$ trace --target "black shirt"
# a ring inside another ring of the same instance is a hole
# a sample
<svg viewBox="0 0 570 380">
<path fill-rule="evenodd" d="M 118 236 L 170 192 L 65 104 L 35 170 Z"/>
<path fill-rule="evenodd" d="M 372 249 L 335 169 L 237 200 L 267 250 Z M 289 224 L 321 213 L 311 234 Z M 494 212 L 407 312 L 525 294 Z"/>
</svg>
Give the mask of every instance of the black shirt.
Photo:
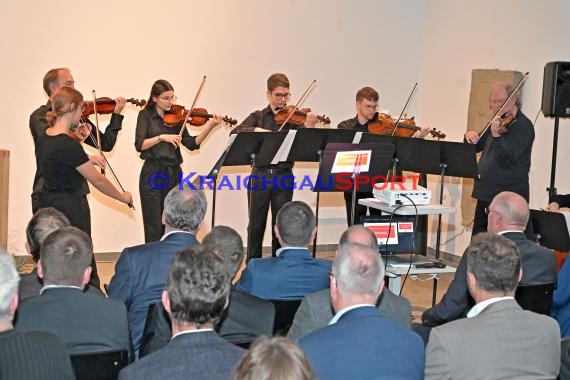
<svg viewBox="0 0 570 380">
<path fill-rule="evenodd" d="M 42 105 L 31 114 L 29 120 L 29 126 L 37 152 L 37 144 L 39 137 L 45 135 L 45 132 L 49 126 L 46 117 L 47 112 L 51 110 L 51 100 L 46 105 Z M 111 151 L 115 145 L 118 134 L 122 127 L 122 121 L 125 116 L 113 112 L 110 122 L 104 133 L 99 132 L 102 151 Z M 42 175 L 39 169 L 39 163 L 36 156 L 36 172 L 33 185 L 33 194 L 38 193 L 43 187 L 43 182 Z M 85 141 L 86 144 L 95 147 L 95 143 L 89 136 Z M 94 124 L 88 119 L 85 120 L 91 125 L 92 131 L 96 130 Z"/>
<path fill-rule="evenodd" d="M 275 120 L 275 114 L 269 105 L 262 110 L 254 111 L 239 125 L 233 129 L 231 133 L 249 132 L 253 132 L 256 127 L 262 128 L 271 131 L 278 131 L 280 125 Z M 283 170 L 292 168 L 292 163 L 281 162 L 276 165 L 268 165 L 267 168 L 276 168 L 279 170 L 283 169 Z M 306 127 L 303 125 L 299 125 L 288 122 L 285 125 L 282 130 L 292 130 Z"/>
<path fill-rule="evenodd" d="M 356 117 L 344 121 L 339 124 L 337 128 L 340 129 L 345 129 L 354 130 L 357 132 L 362 132 L 369 133 L 368 129 L 369 121 L 368 121 L 364 124 L 360 124 L 360 123 L 357 116 Z"/>
<path fill-rule="evenodd" d="M 37 143 L 36 154 L 40 170 L 43 173 L 44 185 L 43 191 L 56 192 L 89 192 L 86 180 L 79 172 L 76 168 L 89 161 L 88 157 L 81 145 L 67 134 L 59 134 L 54 136 L 44 135 L 40 136 Z"/>
<path fill-rule="evenodd" d="M 145 139 L 152 138 L 164 134 L 179 134 L 182 126 L 180 125 L 170 127 L 165 124 L 161 116 L 157 113 L 155 105 L 152 105 L 139 112 L 136 128 L 135 141 L 135 147 L 138 152 L 141 152 L 140 157 L 145 160 L 160 160 L 168 162 L 172 164 L 179 165 L 183 162 L 180 150 L 176 148 L 171 144 L 167 142 L 161 142 L 145 150 L 141 150 Z M 191 150 L 199 149 L 200 146 L 196 143 L 196 137 L 190 135 L 185 127 L 182 136 L 182 145 Z"/>
<path fill-rule="evenodd" d="M 476 146 L 477 151 L 483 152 L 478 164 L 479 178 L 475 180 L 472 197 L 482 201 L 489 202 L 499 193 L 505 191 L 512 191 L 529 200 L 529 176 L 532 147 L 535 136 L 534 128 L 531 122 L 519 109 L 516 117 L 508 126 L 506 133 L 499 137 L 493 137 L 489 128 L 480 138 Z"/>
</svg>

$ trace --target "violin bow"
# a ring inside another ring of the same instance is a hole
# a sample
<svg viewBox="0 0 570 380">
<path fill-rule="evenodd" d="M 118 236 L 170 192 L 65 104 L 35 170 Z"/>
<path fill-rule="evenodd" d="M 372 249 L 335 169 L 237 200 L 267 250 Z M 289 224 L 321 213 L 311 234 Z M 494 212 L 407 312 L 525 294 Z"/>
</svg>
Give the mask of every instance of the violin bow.
<svg viewBox="0 0 570 380">
<path fill-rule="evenodd" d="M 101 144 L 99 131 L 99 127 L 97 109 L 96 94 L 95 90 L 92 90 L 93 100 L 93 108 L 95 117 L 96 137 L 96 143 L 94 142 L 96 145 L 100 155 L 103 156 L 103 153 L 101 148 Z M 105 176 L 105 169 L 101 167 L 101 174 Z"/>
<path fill-rule="evenodd" d="M 399 116 L 396 121 L 395 124 L 393 131 L 391 135 L 394 136 L 395 132 L 399 125 L 403 115 L 406 111 L 409 104 L 414 95 L 418 85 L 417 81 L 411 91 L 401 111 Z"/>
<path fill-rule="evenodd" d="M 101 149 L 101 146 L 93 135 L 92 131 L 91 133 L 90 131 L 89 137 L 95 146 L 99 151 L 105 162 L 107 167 L 109 168 L 111 175 L 119 189 L 123 192 L 125 192 L 125 190 L 122 185 L 106 157 L 103 153 Z M 128 205 L 131 209 L 135 210 L 134 204 L 130 203 Z M 98 140 L 99 140 L 100 143 L 100 137 Z"/>
<path fill-rule="evenodd" d="M 281 131 L 282 129 L 293 115 L 299 108 L 301 104 L 305 101 L 308 96 L 310 92 L 316 85 L 316 80 L 313 80 L 300 98 L 298 102 L 297 102 L 289 116 L 286 119 L 279 127 L 276 131 Z"/>
<path fill-rule="evenodd" d="M 201 93 L 206 80 L 206 76 L 203 76 L 202 82 L 201 83 L 195 96 L 192 104 L 181 127 L 179 134 L 180 137 L 182 137 L 183 132 L 186 128 L 186 124 L 194 108 Z"/>
<path fill-rule="evenodd" d="M 516 94 L 529 77 L 529 72 L 526 72 L 518 83 L 512 91 L 511 93 L 498 110 L 489 121 L 485 127 L 480 133 L 479 136 L 481 136 L 488 130 L 491 125 L 492 122 L 500 115 L 503 110 L 505 106 Z"/>
</svg>

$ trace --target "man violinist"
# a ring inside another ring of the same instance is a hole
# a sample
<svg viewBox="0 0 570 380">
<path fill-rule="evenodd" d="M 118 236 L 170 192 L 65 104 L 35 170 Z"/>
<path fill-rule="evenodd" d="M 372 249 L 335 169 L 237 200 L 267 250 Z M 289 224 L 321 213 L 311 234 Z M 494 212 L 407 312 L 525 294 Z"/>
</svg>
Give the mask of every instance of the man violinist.
<svg viewBox="0 0 570 380">
<path fill-rule="evenodd" d="M 519 194 L 529 202 L 529 175 L 532 147 L 535 135 L 533 123 L 521 112 L 517 96 L 513 96 L 507 101 L 513 90 L 510 85 L 503 83 L 498 83 L 492 89 L 489 96 L 490 108 L 494 115 L 503 106 L 500 117 L 492 121 L 489 128 L 480 136 L 476 131 L 469 131 L 465 133 L 464 142 L 476 145 L 477 152 L 482 152 L 478 165 L 479 177 L 475 181 L 472 195 L 477 201 L 472 232 L 472 236 L 487 231 L 487 218 L 486 211 L 492 199 L 498 194 L 504 191 L 509 191 Z M 500 119 L 513 119 L 508 125 Z"/>
<path fill-rule="evenodd" d="M 29 124 L 35 147 L 39 137 L 44 134 L 46 130 L 49 126 L 46 119 L 46 113 L 52 109 L 51 100 L 52 95 L 61 87 L 70 87 L 74 88 L 74 80 L 69 68 L 56 68 L 48 71 L 43 78 L 43 88 L 50 99 L 46 104 L 41 106 L 30 115 Z M 112 150 L 116 142 L 117 136 L 122 127 L 122 121 L 124 117 L 121 113 L 126 103 L 126 99 L 122 97 L 116 98 L 116 105 L 109 124 L 104 133 L 99 132 L 102 151 L 108 151 Z M 33 185 L 32 200 L 32 212 L 35 213 L 38 208 L 38 201 L 43 185 L 43 180 L 41 174 L 37 168 Z M 103 168 L 105 167 L 105 162 L 102 156 L 89 156 L 90 162 Z M 95 147 L 96 141 L 83 135 L 81 140 L 87 144 Z M 90 125 L 82 127 L 78 127 L 84 131 L 95 129 L 93 125 L 86 117 L 84 121 Z"/>
<path fill-rule="evenodd" d="M 364 87 L 356 92 L 356 109 L 357 113 L 354 118 L 343 121 L 338 125 L 337 129 L 351 129 L 360 132 L 370 133 L 368 127 L 371 120 L 375 117 L 378 110 L 379 95 L 377 91 L 370 87 Z M 356 192 L 356 198 L 354 220 L 351 222 L 352 206 L 352 191 L 346 191 L 344 195 L 346 205 L 347 219 L 348 225 L 356 224 L 360 224 L 361 217 L 366 215 L 368 207 L 357 204 L 359 199 L 373 198 L 372 192 Z M 416 131 L 412 137 L 417 138 L 424 138 L 429 132 L 429 128 L 422 128 Z M 370 215 L 377 215 L 381 213 L 379 209 L 369 208 Z"/>
<path fill-rule="evenodd" d="M 277 164 L 254 168 L 248 191 L 248 201 L 251 201 L 248 229 L 248 260 L 252 258 L 261 258 L 263 238 L 267 220 L 267 215 L 270 205 L 272 216 L 272 255 L 276 257 L 276 251 L 280 246 L 275 233 L 276 216 L 281 207 L 286 203 L 292 200 L 293 188 L 292 163 L 281 162 Z M 231 133 L 248 132 L 266 132 L 277 131 L 280 126 L 274 118 L 277 113 L 286 106 L 290 96 L 290 87 L 288 78 L 284 74 L 276 73 L 270 76 L 267 81 L 267 97 L 269 104 L 265 109 L 252 112 L 243 122 L 234 129 Z M 317 114 L 308 111 L 304 125 L 286 123 L 282 130 L 305 128 L 313 128 L 317 122 Z"/>
</svg>

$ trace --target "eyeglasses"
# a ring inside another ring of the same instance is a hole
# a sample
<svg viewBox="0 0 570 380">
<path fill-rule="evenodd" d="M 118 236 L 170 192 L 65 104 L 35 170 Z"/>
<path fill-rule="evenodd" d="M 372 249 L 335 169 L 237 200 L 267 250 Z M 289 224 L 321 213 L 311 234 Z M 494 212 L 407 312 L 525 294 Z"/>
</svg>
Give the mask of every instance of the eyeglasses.
<svg viewBox="0 0 570 380">
<path fill-rule="evenodd" d="M 493 212 L 498 213 L 496 214 L 500 214 L 495 210 L 491 209 L 490 207 L 486 207 L 485 210 L 485 214 L 488 215 Z"/>
<path fill-rule="evenodd" d="M 492 100 L 494 99 L 489 99 L 490 104 L 501 104 L 505 103 L 507 99 L 500 99 Z"/>
<path fill-rule="evenodd" d="M 177 99 L 177 97 L 173 95 L 174 96 L 167 96 L 159 97 L 160 100 L 166 101 L 170 101 L 175 102 Z"/>
<path fill-rule="evenodd" d="M 278 99 L 289 98 L 291 94 L 289 93 L 274 93 L 273 95 Z"/>
</svg>

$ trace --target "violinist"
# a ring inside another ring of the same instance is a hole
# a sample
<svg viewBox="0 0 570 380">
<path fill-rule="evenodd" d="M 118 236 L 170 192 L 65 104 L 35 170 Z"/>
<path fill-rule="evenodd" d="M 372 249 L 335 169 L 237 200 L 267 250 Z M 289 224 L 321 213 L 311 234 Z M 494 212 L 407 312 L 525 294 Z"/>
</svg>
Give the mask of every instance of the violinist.
<svg viewBox="0 0 570 380">
<path fill-rule="evenodd" d="M 292 200 L 293 191 L 282 185 L 281 178 L 288 176 L 293 182 L 292 164 L 281 162 L 277 164 L 254 168 L 249 186 L 256 190 L 248 191 L 248 198 L 251 202 L 250 209 L 251 213 L 248 226 L 248 260 L 252 258 L 261 258 L 263 238 L 266 227 L 268 210 L 271 205 L 272 221 L 272 255 L 275 256 L 280 245 L 275 233 L 275 226 L 277 213 L 284 204 Z M 262 110 L 254 111 L 239 125 L 231 133 L 248 132 L 266 132 L 277 131 L 280 126 L 275 120 L 275 115 L 281 110 L 285 108 L 290 97 L 290 85 L 287 76 L 281 73 L 274 73 L 268 78 L 266 95 L 269 103 L 267 107 Z M 314 112 L 307 112 L 304 124 L 300 125 L 287 122 L 283 129 L 313 128 L 319 120 Z"/>
<path fill-rule="evenodd" d="M 529 173 L 531 162 L 531 152 L 535 135 L 534 128 L 531 122 L 522 112 L 516 95 L 506 102 L 513 90 L 511 85 L 499 83 L 492 88 L 489 98 L 489 105 L 493 114 L 497 113 L 504 104 L 501 117 L 491 122 L 490 126 L 481 136 L 475 131 L 469 131 L 465 133 L 464 142 L 476 145 L 477 152 L 483 152 L 478 163 L 479 178 L 475 180 L 472 195 L 477 201 L 472 232 L 472 236 L 487 230 L 487 212 L 493 212 L 493 210 L 488 210 L 491 200 L 498 194 L 504 191 L 514 192 L 522 196 L 528 203 L 529 199 Z M 508 125 L 500 118 L 511 120 Z"/>
<path fill-rule="evenodd" d="M 196 136 L 191 136 L 185 127 L 183 118 L 177 125 L 166 125 L 162 117 L 171 109 L 176 100 L 173 87 L 168 81 L 160 79 L 154 82 L 150 92 L 150 96 L 144 109 L 139 112 L 136 128 L 135 141 L 135 147 L 144 161 L 139 180 L 139 188 L 144 225 L 145 241 L 147 243 L 160 240 L 163 235 L 164 229 L 162 222 L 162 215 L 165 197 L 172 188 L 178 185 L 179 175 L 182 171 L 180 166 L 183 161 L 180 149 L 181 144 L 190 150 L 200 149 L 200 145 L 212 130 L 222 122 L 222 116 L 215 114 L 202 128 L 202 132 Z M 180 130 L 184 128 L 181 135 Z"/>
<path fill-rule="evenodd" d="M 70 136 L 71 129 L 78 124 L 82 114 L 83 97 L 79 92 L 70 87 L 62 87 L 53 94 L 51 99 L 52 105 L 51 110 L 47 112 L 46 119 L 50 126 L 38 139 L 36 146 L 36 156 L 39 170 L 43 175 L 43 187 L 39 193 L 38 208 L 53 207 L 59 210 L 68 218 L 71 225 L 76 227 L 91 235 L 91 225 L 90 212 L 87 196 L 89 189 L 86 182 L 88 181 L 99 190 L 110 197 L 127 204 L 132 203 L 131 193 L 118 191 L 110 181 L 99 172 L 90 161 L 80 144 L 76 139 Z M 93 268 L 90 283 L 99 288 L 99 281 L 94 260 L 91 263 Z"/>
<path fill-rule="evenodd" d="M 338 125 L 338 129 L 350 129 L 355 131 L 369 133 L 368 127 L 370 120 L 374 117 L 378 110 L 379 96 L 378 92 L 374 89 L 370 87 L 364 87 L 356 92 L 356 109 L 357 113 L 354 118 L 343 121 Z M 347 221 L 349 226 L 353 224 L 359 224 L 362 216 L 365 216 L 368 210 L 371 215 L 376 215 L 382 213 L 378 210 L 373 208 L 369 208 L 358 204 L 358 199 L 373 198 L 372 192 L 358 192 L 355 207 L 354 221 L 351 222 L 350 217 L 352 213 L 352 191 L 344 192 L 347 215 Z M 412 137 L 423 138 L 429 133 L 429 128 L 422 128 L 416 131 Z"/>
<path fill-rule="evenodd" d="M 70 87 L 74 88 L 74 79 L 68 68 L 56 68 L 48 71 L 43 78 L 43 88 L 50 99 L 46 104 L 41 106 L 30 115 L 29 124 L 35 147 L 39 137 L 43 135 L 49 126 L 46 119 L 47 112 L 51 111 L 51 97 L 61 87 Z M 116 105 L 109 124 L 104 133 L 99 130 L 102 151 L 108 151 L 112 150 L 116 142 L 117 136 L 122 127 L 122 122 L 124 117 L 121 113 L 126 103 L 126 98 L 120 97 L 116 99 Z M 32 212 L 35 213 L 38 209 L 38 204 L 39 192 L 43 186 L 43 180 L 40 171 L 36 170 L 33 187 L 32 200 Z M 89 156 L 90 162 L 104 168 L 105 162 L 102 156 L 99 155 Z M 88 145 L 95 146 L 96 139 L 88 139 L 83 140 Z M 83 120 L 88 124 L 90 129 L 96 129 L 94 125 L 86 118 Z"/>
</svg>

